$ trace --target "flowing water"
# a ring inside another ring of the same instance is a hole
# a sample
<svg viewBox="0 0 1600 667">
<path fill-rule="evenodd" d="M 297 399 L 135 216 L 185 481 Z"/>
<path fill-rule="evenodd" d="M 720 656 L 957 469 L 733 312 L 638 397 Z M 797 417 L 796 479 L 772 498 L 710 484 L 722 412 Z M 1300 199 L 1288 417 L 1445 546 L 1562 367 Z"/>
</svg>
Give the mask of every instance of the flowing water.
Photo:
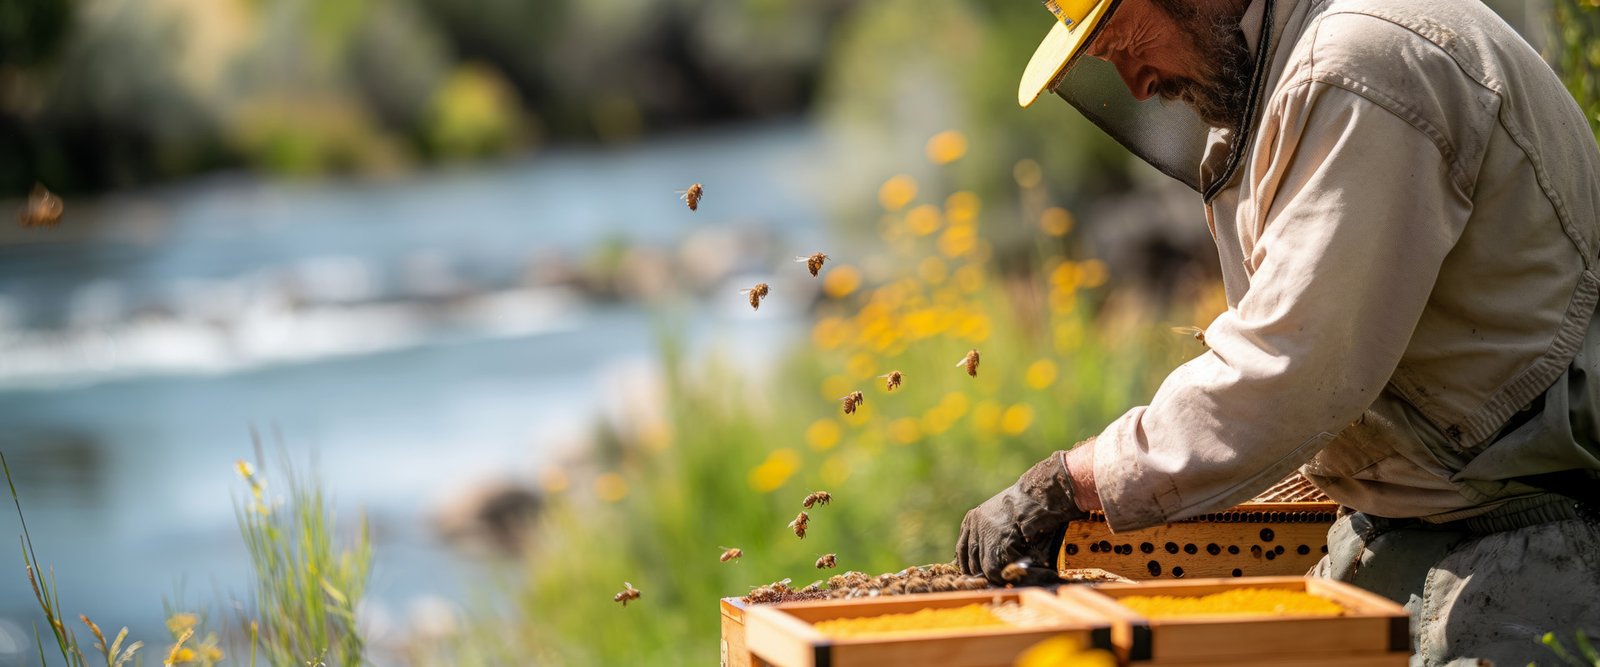
<svg viewBox="0 0 1600 667">
<path fill-rule="evenodd" d="M 69 204 L 66 221 L 53 232 L 8 233 L 0 247 L 0 447 L 10 462 L 39 557 L 54 567 L 64 609 L 164 646 L 163 599 L 210 603 L 248 595 L 249 570 L 232 514 L 242 489 L 231 462 L 253 457 L 249 431 L 280 432 L 293 459 L 314 464 L 345 518 L 363 510 L 373 522 L 376 553 L 370 616 L 392 622 L 469 593 L 478 566 L 440 539 L 429 520 L 446 498 L 489 481 L 529 482 L 560 449 L 582 440 L 600 414 L 629 412 L 602 399 L 651 375 L 662 321 L 677 322 L 692 347 L 704 353 L 761 340 L 782 341 L 804 332 L 803 304 L 785 306 L 776 282 L 771 306 L 752 314 L 735 289 L 782 267 L 769 257 L 731 266 L 717 283 L 661 304 L 639 299 L 599 299 L 567 282 L 540 279 L 550 268 L 576 265 L 623 240 L 676 253 L 692 235 L 768 235 L 774 257 L 822 248 L 827 236 L 806 190 L 823 163 L 815 131 L 792 122 L 613 149 L 551 151 L 502 165 L 431 171 L 385 182 L 276 183 L 232 176 Z M 0 664 L 23 664 L 37 616 L 20 555 L 0 556 Z M 708 186 L 701 212 L 691 215 L 671 194 L 697 180 Z M 8 511 L 0 516 L 0 538 L 21 532 Z"/>
</svg>

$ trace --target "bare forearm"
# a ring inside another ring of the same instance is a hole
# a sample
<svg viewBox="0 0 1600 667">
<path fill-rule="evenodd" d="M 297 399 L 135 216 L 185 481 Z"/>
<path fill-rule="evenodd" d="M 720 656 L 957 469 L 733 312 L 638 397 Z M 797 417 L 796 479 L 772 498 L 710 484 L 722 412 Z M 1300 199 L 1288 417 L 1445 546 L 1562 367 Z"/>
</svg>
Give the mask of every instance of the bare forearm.
<svg viewBox="0 0 1600 667">
<path fill-rule="evenodd" d="M 1066 458 L 1068 473 L 1071 483 L 1074 501 L 1080 509 L 1087 511 L 1098 511 L 1103 508 L 1094 477 L 1094 447 L 1095 439 L 1091 437 L 1068 451 Z"/>
</svg>

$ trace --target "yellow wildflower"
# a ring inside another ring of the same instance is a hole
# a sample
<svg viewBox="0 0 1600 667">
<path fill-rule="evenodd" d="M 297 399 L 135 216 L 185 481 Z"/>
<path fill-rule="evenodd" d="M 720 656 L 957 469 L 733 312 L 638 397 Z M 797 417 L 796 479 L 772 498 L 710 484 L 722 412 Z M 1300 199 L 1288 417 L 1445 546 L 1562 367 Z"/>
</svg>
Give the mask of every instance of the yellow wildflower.
<svg viewBox="0 0 1600 667">
<path fill-rule="evenodd" d="M 925 236 L 938 230 L 943 223 L 941 214 L 937 206 L 930 204 L 925 204 L 914 208 L 906 214 L 906 225 L 911 232 L 919 236 Z"/>
<path fill-rule="evenodd" d="M 750 486 L 758 492 L 769 493 L 783 486 L 799 467 L 801 460 L 799 455 L 793 449 L 781 448 L 770 453 L 766 460 L 751 470 L 748 481 Z"/>
<path fill-rule="evenodd" d="M 1097 287 L 1104 284 L 1108 278 L 1108 272 L 1105 263 L 1097 259 L 1091 259 L 1081 263 L 1079 268 L 1081 272 L 1080 279 L 1082 285 L 1089 288 Z"/>
<path fill-rule="evenodd" d="M 940 401 L 938 408 L 946 418 L 953 421 L 959 419 L 966 414 L 969 406 L 969 401 L 965 393 L 959 392 L 949 392 Z"/>
<path fill-rule="evenodd" d="M 858 353 L 851 356 L 846 363 L 846 369 L 848 373 L 858 379 L 873 378 L 880 374 L 877 363 L 872 356 L 864 353 Z"/>
<path fill-rule="evenodd" d="M 245 480 L 252 480 L 254 476 L 253 466 L 247 461 L 243 459 L 238 459 L 235 463 L 235 468 L 238 475 Z"/>
<path fill-rule="evenodd" d="M 917 185 L 914 179 L 908 175 L 903 174 L 892 177 L 879 188 L 879 201 L 883 208 L 889 211 L 897 211 L 903 208 L 915 198 L 917 191 Z"/>
<path fill-rule="evenodd" d="M 1001 431 L 1008 435 L 1018 435 L 1026 431 L 1032 423 L 1034 416 L 1034 411 L 1031 405 L 1019 403 L 1007 408 L 1001 418 L 1000 425 Z"/>
<path fill-rule="evenodd" d="M 1050 387 L 1055 381 L 1057 374 L 1057 367 L 1054 361 L 1047 359 L 1039 359 L 1029 366 L 1025 373 L 1025 382 L 1031 389 L 1040 390 Z"/>
<path fill-rule="evenodd" d="M 220 661 L 225 657 L 223 652 L 219 647 L 208 645 L 201 648 L 204 655 L 204 660 L 208 663 L 215 663 Z"/>
<path fill-rule="evenodd" d="M 805 439 L 810 447 L 816 451 L 825 451 L 834 447 L 839 441 L 841 434 L 841 429 L 837 422 L 829 417 L 812 423 L 805 431 Z"/>
<path fill-rule="evenodd" d="M 193 662 L 196 658 L 196 654 L 192 649 L 175 645 L 169 653 L 164 665 L 175 665 Z"/>
<path fill-rule="evenodd" d="M 860 286 L 861 280 L 860 271 L 851 265 L 841 265 L 827 273 L 823 285 L 824 291 L 830 298 L 841 298 L 854 292 Z"/>
<path fill-rule="evenodd" d="M 921 430 L 916 419 L 910 418 L 900 418 L 889 423 L 887 427 L 887 434 L 890 440 L 898 444 L 912 444 L 922 437 Z"/>
<path fill-rule="evenodd" d="M 1013 168 L 1013 175 L 1018 185 L 1025 189 L 1030 189 L 1039 185 L 1042 181 L 1042 170 L 1038 162 L 1032 159 L 1025 159 L 1016 162 Z"/>
<path fill-rule="evenodd" d="M 1071 261 L 1061 261 L 1050 273 L 1050 282 L 1053 287 L 1060 290 L 1071 290 L 1076 288 L 1080 281 L 1078 264 Z"/>
<path fill-rule="evenodd" d="M 942 409 L 936 406 L 924 412 L 919 423 L 923 431 L 930 436 L 937 436 L 947 431 L 953 426 L 953 422 Z"/>
<path fill-rule="evenodd" d="M 175 636 L 195 627 L 198 623 L 198 618 L 195 614 L 189 613 L 177 613 L 166 619 L 166 625 L 169 631 Z"/>
<path fill-rule="evenodd" d="M 988 317 L 980 312 L 974 312 L 962 319 L 955 334 L 963 339 L 975 343 L 985 342 L 990 334 L 990 323 Z"/>
<path fill-rule="evenodd" d="M 944 281 L 947 275 L 947 266 L 943 261 L 936 257 L 931 256 L 922 260 L 918 266 L 918 277 L 930 285 L 938 285 Z"/>
<path fill-rule="evenodd" d="M 954 130 L 947 130 L 933 136 L 928 142 L 925 149 L 928 159 L 935 164 L 944 165 L 956 161 L 966 154 L 968 147 L 967 139 L 961 132 Z"/>
<path fill-rule="evenodd" d="M 947 257 L 955 258 L 970 252 L 977 246 L 977 239 L 975 231 L 969 226 L 951 226 L 939 237 L 938 244 L 939 251 Z"/>
<path fill-rule="evenodd" d="M 1040 226 L 1047 235 L 1059 237 L 1068 233 L 1074 227 L 1074 218 L 1070 212 L 1063 208 L 1057 207 L 1052 207 L 1043 212 L 1040 219 Z"/>
<path fill-rule="evenodd" d="M 618 502 L 627 496 L 629 492 L 629 486 L 624 478 L 620 474 L 613 472 L 607 472 L 597 476 L 594 481 L 594 488 L 597 497 L 605 502 Z"/>
<path fill-rule="evenodd" d="M 1003 410 L 996 402 L 985 400 L 977 404 L 972 413 L 972 423 L 979 432 L 992 432 L 997 429 Z"/>
<path fill-rule="evenodd" d="M 832 350 L 844 344 L 849 339 L 851 332 L 851 325 L 840 317 L 834 316 L 828 316 L 819 320 L 813 328 L 812 337 L 814 344 L 822 350 Z"/>
<path fill-rule="evenodd" d="M 946 214 L 952 225 L 969 225 L 976 221 L 978 213 L 981 207 L 981 200 L 977 195 L 969 191 L 959 191 L 950 195 L 946 201 Z"/>
</svg>

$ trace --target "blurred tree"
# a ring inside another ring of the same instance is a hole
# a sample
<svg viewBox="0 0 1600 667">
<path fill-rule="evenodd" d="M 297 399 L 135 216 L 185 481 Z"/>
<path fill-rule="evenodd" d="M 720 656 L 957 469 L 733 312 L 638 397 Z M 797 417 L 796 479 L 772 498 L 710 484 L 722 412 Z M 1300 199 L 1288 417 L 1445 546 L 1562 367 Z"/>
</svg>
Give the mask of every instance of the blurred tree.
<svg viewBox="0 0 1600 667">
<path fill-rule="evenodd" d="M 1549 58 L 1561 74 L 1565 83 L 1584 111 L 1599 140 L 1600 138 L 1600 0 L 1553 0 L 1553 17 L 1555 31 L 1555 48 L 1559 50 Z"/>
</svg>

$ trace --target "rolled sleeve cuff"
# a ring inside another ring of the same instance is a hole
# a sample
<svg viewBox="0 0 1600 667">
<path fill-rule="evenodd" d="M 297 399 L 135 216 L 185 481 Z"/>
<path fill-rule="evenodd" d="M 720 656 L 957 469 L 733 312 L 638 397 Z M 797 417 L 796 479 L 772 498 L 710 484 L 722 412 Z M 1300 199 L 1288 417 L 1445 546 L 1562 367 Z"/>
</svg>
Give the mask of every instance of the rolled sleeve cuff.
<svg viewBox="0 0 1600 667">
<path fill-rule="evenodd" d="M 1095 483 L 1109 527 L 1115 532 L 1138 529 L 1169 522 L 1169 516 L 1180 507 L 1177 501 L 1178 487 L 1170 475 L 1150 470 L 1133 470 L 1145 457 L 1139 434 L 1142 416 L 1149 407 L 1141 406 L 1130 410 L 1106 428 L 1095 440 L 1094 471 Z"/>
</svg>

